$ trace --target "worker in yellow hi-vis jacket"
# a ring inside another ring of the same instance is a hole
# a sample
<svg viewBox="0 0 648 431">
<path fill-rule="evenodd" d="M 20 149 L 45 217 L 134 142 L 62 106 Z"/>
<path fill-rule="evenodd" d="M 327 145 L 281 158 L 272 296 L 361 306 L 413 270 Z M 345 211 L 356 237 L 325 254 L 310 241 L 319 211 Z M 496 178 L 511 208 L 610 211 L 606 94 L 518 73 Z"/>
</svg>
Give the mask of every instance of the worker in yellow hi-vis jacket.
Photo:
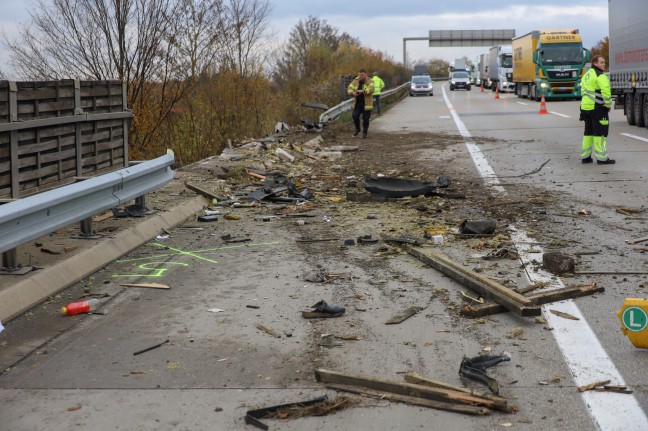
<svg viewBox="0 0 648 431">
<path fill-rule="evenodd" d="M 377 72 L 373 72 L 373 78 L 372 78 L 374 85 L 374 91 L 373 95 L 374 99 L 374 108 L 379 116 L 381 112 L 380 96 L 382 90 L 385 86 L 384 81 L 380 77 Z"/>
<path fill-rule="evenodd" d="M 358 76 L 349 84 L 347 91 L 349 95 L 354 96 L 353 109 L 352 117 L 355 125 L 355 131 L 353 135 L 355 138 L 360 132 L 360 115 L 363 119 L 362 124 L 363 138 L 367 138 L 368 134 L 369 122 L 373 106 L 373 99 L 374 87 L 373 80 L 367 76 L 365 69 L 360 69 Z"/>
<path fill-rule="evenodd" d="M 606 60 L 601 56 L 593 56 L 591 64 L 592 66 L 582 78 L 581 119 L 585 124 L 581 152 L 581 163 L 592 163 L 592 145 L 598 164 L 614 164 L 615 160 L 609 158 L 607 150 L 607 139 L 609 127 L 609 113 L 612 103 L 610 82 L 605 72 Z"/>
</svg>

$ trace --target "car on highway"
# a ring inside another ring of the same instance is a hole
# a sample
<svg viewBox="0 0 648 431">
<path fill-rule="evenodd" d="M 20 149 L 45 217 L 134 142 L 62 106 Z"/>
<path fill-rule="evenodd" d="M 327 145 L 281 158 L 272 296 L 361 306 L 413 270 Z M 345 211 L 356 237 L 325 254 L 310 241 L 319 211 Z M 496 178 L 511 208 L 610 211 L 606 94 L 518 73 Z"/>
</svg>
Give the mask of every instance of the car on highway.
<svg viewBox="0 0 648 431">
<path fill-rule="evenodd" d="M 450 80 L 450 90 L 453 91 L 456 89 L 463 88 L 469 91 L 471 90 L 471 86 L 470 79 L 469 75 L 467 71 L 458 71 L 452 73 Z"/>
<path fill-rule="evenodd" d="M 433 96 L 433 81 L 429 75 L 416 75 L 412 76 L 410 90 L 409 94 L 412 96 L 421 94 L 426 95 Z"/>
</svg>

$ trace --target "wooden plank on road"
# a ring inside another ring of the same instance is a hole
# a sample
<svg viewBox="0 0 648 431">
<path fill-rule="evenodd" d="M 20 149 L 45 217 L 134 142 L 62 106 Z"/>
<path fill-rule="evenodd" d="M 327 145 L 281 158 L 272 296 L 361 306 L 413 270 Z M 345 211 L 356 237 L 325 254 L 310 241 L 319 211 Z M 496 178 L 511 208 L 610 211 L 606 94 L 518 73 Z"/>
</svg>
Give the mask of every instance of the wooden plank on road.
<svg viewBox="0 0 648 431">
<path fill-rule="evenodd" d="M 528 298 L 494 281 L 482 276 L 475 272 L 465 268 L 447 257 L 437 253 L 423 251 L 410 245 L 402 245 L 401 247 L 420 260 L 452 278 L 456 281 L 478 292 L 485 297 L 491 299 L 501 305 L 523 317 L 536 316 L 541 316 L 541 308 L 535 304 Z"/>
</svg>

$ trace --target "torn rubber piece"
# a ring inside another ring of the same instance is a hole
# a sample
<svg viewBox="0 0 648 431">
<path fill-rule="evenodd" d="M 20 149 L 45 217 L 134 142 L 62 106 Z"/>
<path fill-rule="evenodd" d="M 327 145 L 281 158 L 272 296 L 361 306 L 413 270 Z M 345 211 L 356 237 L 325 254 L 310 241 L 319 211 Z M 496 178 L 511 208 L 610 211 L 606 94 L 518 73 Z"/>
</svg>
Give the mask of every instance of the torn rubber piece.
<svg viewBox="0 0 648 431">
<path fill-rule="evenodd" d="M 364 185 L 365 189 L 370 192 L 382 196 L 396 198 L 411 196 L 415 197 L 417 196 L 424 195 L 437 187 L 435 184 L 413 180 L 385 177 L 376 178 L 370 177 L 366 177 Z"/>
<path fill-rule="evenodd" d="M 211 222 L 216 221 L 218 220 L 218 216 L 214 215 L 202 215 L 197 218 L 198 221 L 205 222 Z"/>
<path fill-rule="evenodd" d="M 483 371 L 463 365 L 463 360 L 460 369 L 459 374 L 464 377 L 482 384 L 488 387 L 489 390 L 495 395 L 499 395 L 499 383 L 494 379 L 486 375 L 487 374 Z"/>
<path fill-rule="evenodd" d="M 263 430 L 267 430 L 270 428 L 259 420 L 266 415 L 266 414 L 296 407 L 304 407 L 324 402 L 328 399 L 326 395 L 307 401 L 290 403 L 252 410 L 246 412 L 245 419 L 246 424 L 251 424 Z"/>
<path fill-rule="evenodd" d="M 426 242 L 425 239 L 418 238 L 414 237 L 384 237 L 383 239 L 384 241 L 395 242 L 411 244 L 418 245 L 424 244 Z"/>
<path fill-rule="evenodd" d="M 360 244 L 374 244 L 378 243 L 378 239 L 376 238 L 374 238 L 370 235 L 364 235 L 366 236 L 361 236 L 357 238 L 357 243 Z"/>
<path fill-rule="evenodd" d="M 459 233 L 464 234 L 493 234 L 496 228 L 496 222 L 493 220 L 480 220 L 474 221 L 464 220 L 461 224 L 459 228 Z"/>
<path fill-rule="evenodd" d="M 482 355 L 471 358 L 464 358 L 464 361 L 467 366 L 484 371 L 488 368 L 498 364 L 501 362 L 510 361 L 511 359 L 510 354 L 505 353 L 501 355 Z"/>
<path fill-rule="evenodd" d="M 484 384 L 493 394 L 498 395 L 499 393 L 499 383 L 494 379 L 485 374 L 485 370 L 488 368 L 505 361 L 510 361 L 510 355 L 506 353 L 499 355 L 483 355 L 470 358 L 464 357 L 461 363 L 459 373 L 462 376 L 471 380 Z"/>
<path fill-rule="evenodd" d="M 415 180 L 385 177 L 366 177 L 364 185 L 365 189 L 370 192 L 385 197 L 397 198 L 409 196 L 415 197 L 422 195 L 431 195 L 436 194 L 435 189 L 440 188 L 447 188 L 451 185 L 451 181 L 449 177 L 442 175 L 437 178 L 437 183 L 425 182 Z"/>
</svg>

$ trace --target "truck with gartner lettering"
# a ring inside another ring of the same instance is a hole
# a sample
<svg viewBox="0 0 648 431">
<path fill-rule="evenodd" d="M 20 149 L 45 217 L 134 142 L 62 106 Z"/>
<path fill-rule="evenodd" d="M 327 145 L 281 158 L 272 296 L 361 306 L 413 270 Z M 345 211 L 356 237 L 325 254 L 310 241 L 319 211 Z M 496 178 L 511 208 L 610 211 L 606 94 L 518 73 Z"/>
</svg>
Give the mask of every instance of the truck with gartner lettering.
<svg viewBox="0 0 648 431">
<path fill-rule="evenodd" d="M 644 0 L 608 0 L 609 20 L 609 55 L 608 64 L 610 81 L 615 108 L 623 108 L 628 124 L 641 127 L 648 126 L 648 2 Z"/>
<path fill-rule="evenodd" d="M 499 90 L 499 92 L 515 92 L 515 85 L 512 80 L 512 45 L 498 45 L 490 48 L 489 53 L 489 61 L 488 76 L 490 84 L 490 88 L 494 91 Z"/>
<path fill-rule="evenodd" d="M 590 50 L 583 48 L 581 36 L 576 28 L 572 30 L 537 30 L 512 39 L 513 61 L 513 80 L 517 96 L 540 101 L 543 94 L 546 99 L 581 99 L 581 79 L 585 72 L 585 65 L 590 59 Z"/>
</svg>

